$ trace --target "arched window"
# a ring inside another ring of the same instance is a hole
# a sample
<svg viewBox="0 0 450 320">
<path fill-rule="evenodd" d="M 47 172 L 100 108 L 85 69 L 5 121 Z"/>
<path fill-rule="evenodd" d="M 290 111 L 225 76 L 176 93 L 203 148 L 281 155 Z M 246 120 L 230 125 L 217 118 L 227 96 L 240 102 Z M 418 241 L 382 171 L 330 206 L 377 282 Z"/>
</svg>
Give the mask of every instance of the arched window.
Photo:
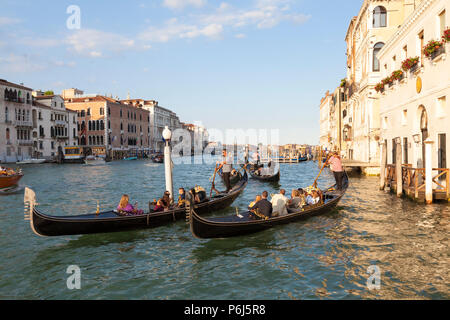
<svg viewBox="0 0 450 320">
<path fill-rule="evenodd" d="M 385 43 L 380 42 L 376 44 L 375 45 L 373 49 L 373 71 L 376 72 L 380 71 L 380 63 L 377 57 L 378 54 L 381 49 L 383 48 L 384 44 Z"/>
<path fill-rule="evenodd" d="M 88 122 L 88 128 L 90 132 L 92 129 L 92 124 L 90 120 Z"/>
<path fill-rule="evenodd" d="M 6 128 L 6 139 L 8 143 L 10 139 L 10 129 L 8 128 Z"/>
<path fill-rule="evenodd" d="M 373 12 L 373 27 L 375 28 L 386 27 L 387 25 L 387 11 L 383 6 L 379 6 L 375 8 Z"/>
</svg>

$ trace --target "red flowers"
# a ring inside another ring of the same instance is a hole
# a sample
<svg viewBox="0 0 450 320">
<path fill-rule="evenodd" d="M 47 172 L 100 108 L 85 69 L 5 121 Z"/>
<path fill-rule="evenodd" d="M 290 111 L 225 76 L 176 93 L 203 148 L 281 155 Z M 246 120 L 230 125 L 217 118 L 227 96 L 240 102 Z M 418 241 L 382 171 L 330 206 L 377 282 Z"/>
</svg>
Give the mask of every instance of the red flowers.
<svg viewBox="0 0 450 320">
<path fill-rule="evenodd" d="M 416 65 L 419 61 L 419 57 L 415 57 L 413 58 L 409 58 L 403 61 L 402 64 L 402 70 L 406 72 Z"/>
<path fill-rule="evenodd" d="M 444 45 L 445 41 L 439 42 L 441 41 L 433 40 L 432 40 L 428 42 L 428 44 L 424 47 L 423 51 L 426 57 L 429 57 L 436 51 Z"/>
<path fill-rule="evenodd" d="M 448 28 L 445 30 L 444 31 L 442 38 L 443 41 L 446 42 L 450 41 L 450 28 Z"/>
<path fill-rule="evenodd" d="M 397 70 L 393 72 L 390 78 L 393 80 L 399 80 L 403 78 L 403 71 L 401 70 Z"/>
</svg>

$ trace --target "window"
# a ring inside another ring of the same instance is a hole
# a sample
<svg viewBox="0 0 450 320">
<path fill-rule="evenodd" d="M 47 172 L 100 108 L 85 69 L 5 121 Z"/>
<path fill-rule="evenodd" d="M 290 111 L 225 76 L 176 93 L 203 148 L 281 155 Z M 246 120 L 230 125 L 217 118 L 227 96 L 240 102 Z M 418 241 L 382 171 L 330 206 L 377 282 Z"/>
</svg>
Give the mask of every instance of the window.
<svg viewBox="0 0 450 320">
<path fill-rule="evenodd" d="M 379 72 L 380 70 L 380 63 L 377 57 L 377 56 L 379 52 L 382 48 L 384 45 L 384 43 L 380 42 L 376 44 L 375 45 L 373 49 L 373 71 L 375 72 Z"/>
<path fill-rule="evenodd" d="M 438 97 L 437 112 L 437 117 L 441 118 L 446 116 L 446 96 L 444 96 L 439 98 Z"/>
<path fill-rule="evenodd" d="M 408 164 L 409 163 L 408 160 L 409 162 L 408 155 L 408 146 L 409 148 L 408 142 L 408 138 L 404 137 L 406 138 L 403 138 L 403 153 L 404 157 L 403 161 L 404 164 Z"/>
<path fill-rule="evenodd" d="M 408 48 L 406 44 L 403 48 L 402 59 L 405 60 L 408 58 Z"/>
<path fill-rule="evenodd" d="M 373 12 L 373 27 L 375 28 L 386 27 L 387 25 L 387 13 L 386 9 L 382 6 L 379 6 L 375 8 Z"/>
<path fill-rule="evenodd" d="M 444 9 L 439 15 L 439 29 L 438 38 L 441 38 L 442 35 L 445 30 L 446 26 L 445 21 L 446 16 L 446 12 Z"/>
<path fill-rule="evenodd" d="M 91 115 L 90 108 L 88 108 L 87 111 L 87 115 L 90 116 Z"/>
<path fill-rule="evenodd" d="M 407 110 L 405 110 L 407 109 L 403 110 L 402 117 L 402 125 L 407 125 Z"/>
<path fill-rule="evenodd" d="M 104 115 L 104 108 L 100 108 L 100 115 Z"/>
<path fill-rule="evenodd" d="M 422 30 L 418 35 L 418 48 L 420 59 L 420 65 L 423 66 L 424 55 L 423 51 L 424 45 L 424 31 Z"/>
</svg>

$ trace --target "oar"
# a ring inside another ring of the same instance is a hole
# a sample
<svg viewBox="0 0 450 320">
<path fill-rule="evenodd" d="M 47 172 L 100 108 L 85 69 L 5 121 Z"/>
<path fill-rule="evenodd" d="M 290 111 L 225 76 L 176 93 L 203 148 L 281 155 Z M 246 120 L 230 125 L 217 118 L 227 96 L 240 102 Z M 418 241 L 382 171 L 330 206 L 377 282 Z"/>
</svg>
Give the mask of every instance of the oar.
<svg viewBox="0 0 450 320">
<path fill-rule="evenodd" d="M 316 188 L 317 186 L 317 182 L 319 178 L 320 177 L 322 172 L 325 167 L 325 165 L 326 165 L 329 158 L 329 156 L 327 156 L 326 160 L 323 164 L 321 169 L 312 186 Z"/>
<path fill-rule="evenodd" d="M 212 186 L 210 192 L 210 199 L 212 196 L 213 189 L 217 194 L 217 190 L 215 188 L 215 179 L 218 169 L 217 165 L 215 168 L 215 170 L 213 176 Z"/>
</svg>

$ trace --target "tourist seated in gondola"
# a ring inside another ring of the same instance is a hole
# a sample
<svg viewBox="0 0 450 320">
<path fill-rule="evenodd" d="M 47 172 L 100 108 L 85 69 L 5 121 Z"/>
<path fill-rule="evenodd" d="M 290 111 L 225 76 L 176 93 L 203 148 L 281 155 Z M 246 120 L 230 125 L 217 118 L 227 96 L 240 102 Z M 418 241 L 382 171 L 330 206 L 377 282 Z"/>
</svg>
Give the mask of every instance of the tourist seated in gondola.
<svg viewBox="0 0 450 320">
<path fill-rule="evenodd" d="M 250 203 L 249 207 L 247 208 L 250 210 L 254 207 L 256 203 L 258 203 L 261 199 L 262 201 L 262 196 L 260 195 L 256 195 L 256 197 L 254 201 Z"/>
<path fill-rule="evenodd" d="M 190 191 L 190 192 L 192 195 L 193 196 L 194 204 L 197 204 L 201 202 L 200 196 L 197 193 L 195 189 L 196 188 L 192 188 Z"/>
<path fill-rule="evenodd" d="M 117 211 L 122 215 L 138 215 L 143 214 L 143 210 L 141 210 L 137 209 L 137 202 L 135 203 L 136 208 L 129 203 L 129 196 L 125 194 L 121 197 L 121 198 L 120 202 L 117 208 Z"/>
<path fill-rule="evenodd" d="M 274 195 L 271 200 L 271 202 L 273 209 L 273 216 L 284 216 L 288 214 L 287 207 L 289 199 L 285 196 L 285 190 L 281 189 L 279 194 Z"/>
<path fill-rule="evenodd" d="M 185 207 L 186 200 L 185 195 L 185 189 L 183 188 L 179 188 L 179 194 L 177 206 L 180 207 Z"/>
<path fill-rule="evenodd" d="M 288 208 L 291 209 L 295 209 L 300 208 L 305 204 L 305 200 L 304 197 L 302 197 L 299 190 L 293 190 L 292 189 L 291 198 L 288 202 Z"/>
<path fill-rule="evenodd" d="M 314 205 L 320 203 L 321 201 L 320 195 L 317 190 L 313 190 L 307 197 L 306 200 L 306 204 L 309 205 Z"/>
<path fill-rule="evenodd" d="M 162 199 L 161 197 L 164 208 L 165 209 L 169 210 L 172 203 L 172 199 L 169 191 L 165 191 L 163 196 Z"/>
<path fill-rule="evenodd" d="M 268 219 L 272 217 L 272 214 L 273 210 L 271 202 L 267 201 L 268 196 L 268 192 L 264 191 L 261 196 L 262 196 L 262 199 L 255 204 L 252 208 L 251 211 L 256 218 Z"/>
<path fill-rule="evenodd" d="M 153 212 L 162 212 L 167 210 L 169 210 L 165 208 L 165 203 L 163 199 L 161 199 L 163 198 L 159 199 L 153 209 Z"/>
</svg>

